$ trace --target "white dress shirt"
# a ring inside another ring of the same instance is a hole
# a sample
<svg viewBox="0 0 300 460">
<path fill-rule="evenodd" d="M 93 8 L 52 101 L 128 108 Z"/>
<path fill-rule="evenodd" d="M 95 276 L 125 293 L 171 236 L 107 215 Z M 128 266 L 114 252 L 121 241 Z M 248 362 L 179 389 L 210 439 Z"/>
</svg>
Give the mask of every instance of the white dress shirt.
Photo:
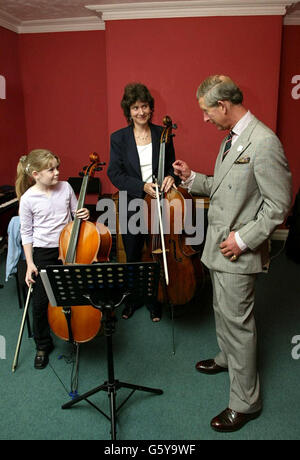
<svg viewBox="0 0 300 460">
<path fill-rule="evenodd" d="M 64 181 L 60 181 L 54 186 L 50 196 L 32 187 L 31 187 L 21 196 L 20 203 L 19 214 L 20 216 L 22 244 L 31 244 L 35 247 L 51 248 L 58 247 L 60 234 L 66 224 L 70 222 L 77 208 L 77 200 L 74 191 L 68 182 Z"/>
<path fill-rule="evenodd" d="M 144 146 L 137 146 L 138 153 L 139 155 L 140 163 L 142 178 L 143 182 L 148 183 L 149 183 L 153 182 L 152 175 L 152 143 L 151 143 Z"/>
</svg>

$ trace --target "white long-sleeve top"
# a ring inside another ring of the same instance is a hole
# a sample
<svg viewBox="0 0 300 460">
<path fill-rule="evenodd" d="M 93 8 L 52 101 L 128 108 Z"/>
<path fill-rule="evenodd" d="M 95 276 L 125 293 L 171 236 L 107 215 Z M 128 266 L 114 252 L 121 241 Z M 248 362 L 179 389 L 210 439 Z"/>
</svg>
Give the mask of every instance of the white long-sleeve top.
<svg viewBox="0 0 300 460">
<path fill-rule="evenodd" d="M 19 211 L 21 226 L 21 232 L 22 244 L 31 244 L 35 247 L 51 248 L 59 246 L 59 236 L 65 225 L 70 222 L 77 208 L 77 199 L 73 190 L 68 182 L 62 181 L 55 185 L 50 195 L 42 192 L 32 187 L 27 190 L 22 196 L 20 200 L 20 207 Z"/>
</svg>

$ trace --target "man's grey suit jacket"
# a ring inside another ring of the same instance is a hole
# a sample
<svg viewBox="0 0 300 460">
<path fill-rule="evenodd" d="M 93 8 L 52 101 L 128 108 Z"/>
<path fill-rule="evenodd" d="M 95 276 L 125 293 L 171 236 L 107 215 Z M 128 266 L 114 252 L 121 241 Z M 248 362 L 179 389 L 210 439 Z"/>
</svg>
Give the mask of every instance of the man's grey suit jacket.
<svg viewBox="0 0 300 460">
<path fill-rule="evenodd" d="M 267 240 L 278 225 L 283 222 L 290 208 L 292 198 L 291 175 L 286 157 L 281 144 L 274 132 L 254 117 L 247 127 L 238 138 L 223 161 L 222 157 L 225 140 L 222 142 L 215 166 L 213 178 L 197 172 L 190 192 L 211 197 L 208 215 L 208 226 L 205 245 L 202 257 L 203 263 L 210 269 L 232 273 L 256 273 L 261 272 L 267 260 Z M 233 263 L 220 252 L 219 244 L 226 239 L 231 231 L 238 231 L 241 238 L 249 248 Z"/>
</svg>

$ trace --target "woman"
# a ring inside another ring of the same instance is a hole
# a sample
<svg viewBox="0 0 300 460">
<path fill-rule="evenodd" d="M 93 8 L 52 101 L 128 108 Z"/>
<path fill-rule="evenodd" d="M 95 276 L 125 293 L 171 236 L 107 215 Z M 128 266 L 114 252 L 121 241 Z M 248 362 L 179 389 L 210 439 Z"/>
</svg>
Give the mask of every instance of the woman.
<svg viewBox="0 0 300 460">
<path fill-rule="evenodd" d="M 154 109 L 154 99 L 145 85 L 138 83 L 132 83 L 125 87 L 124 94 L 121 102 L 121 106 L 128 123 L 127 127 L 114 132 L 111 136 L 110 161 L 107 173 L 113 185 L 121 191 L 127 192 L 127 210 L 120 209 L 120 223 L 122 236 L 127 262 L 136 262 L 141 260 L 145 237 L 142 232 L 135 234 L 124 226 L 124 221 L 122 217 L 126 210 L 126 225 L 134 213 L 128 210 L 132 200 L 136 198 L 144 198 L 147 193 L 152 197 L 156 196 L 154 180 L 154 176 L 157 176 L 160 146 L 160 140 L 163 128 L 151 122 Z M 167 192 L 174 184 L 174 176 L 172 164 L 175 160 L 175 154 L 172 140 L 166 145 L 165 164 L 165 177 L 160 191 Z M 126 301 L 126 305 L 121 316 L 125 319 L 130 318 L 137 308 L 141 307 L 141 301 L 129 295 Z M 158 322 L 161 318 L 161 308 L 160 304 L 148 305 L 152 322 Z"/>
</svg>

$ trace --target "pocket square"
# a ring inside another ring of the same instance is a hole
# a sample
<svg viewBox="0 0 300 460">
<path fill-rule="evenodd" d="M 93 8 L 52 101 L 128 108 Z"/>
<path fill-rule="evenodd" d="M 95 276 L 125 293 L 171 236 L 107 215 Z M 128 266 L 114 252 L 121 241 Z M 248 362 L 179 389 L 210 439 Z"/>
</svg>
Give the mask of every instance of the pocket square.
<svg viewBox="0 0 300 460">
<path fill-rule="evenodd" d="M 246 164 L 250 162 L 250 157 L 242 157 L 238 159 L 233 163 L 238 164 Z"/>
</svg>

